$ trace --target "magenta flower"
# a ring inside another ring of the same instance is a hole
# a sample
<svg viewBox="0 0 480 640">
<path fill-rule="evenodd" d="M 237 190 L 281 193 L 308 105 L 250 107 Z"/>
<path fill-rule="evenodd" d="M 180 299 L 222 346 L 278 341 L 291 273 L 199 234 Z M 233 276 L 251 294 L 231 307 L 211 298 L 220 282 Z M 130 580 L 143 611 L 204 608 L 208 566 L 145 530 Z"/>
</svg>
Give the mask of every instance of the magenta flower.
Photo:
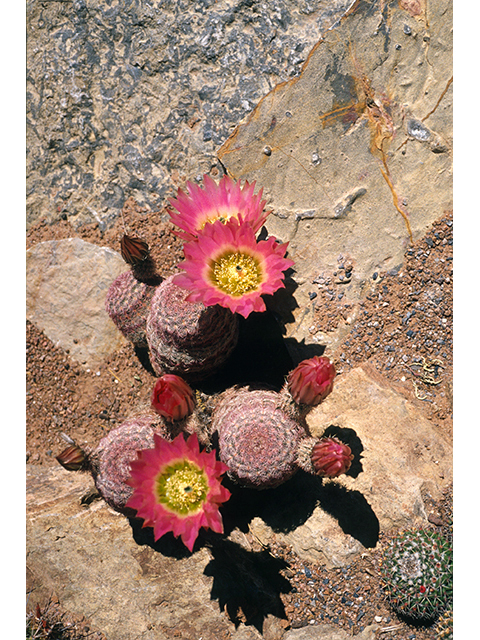
<svg viewBox="0 0 480 640">
<path fill-rule="evenodd" d="M 184 243 L 184 253 L 186 260 L 180 265 L 185 272 L 175 276 L 173 282 L 178 286 L 191 291 L 186 300 L 193 302 L 202 302 L 205 306 L 220 305 L 246 317 L 253 311 L 262 312 L 267 309 L 261 295 L 272 294 L 284 285 L 284 271 L 294 265 L 293 261 L 284 257 L 288 244 L 278 244 L 274 237 L 257 242 L 253 227 L 234 218 L 224 223 L 219 221 L 206 225 L 195 241 Z"/>
<path fill-rule="evenodd" d="M 318 405 L 333 389 L 333 384 L 336 373 L 334 366 L 327 357 L 321 356 L 315 356 L 311 358 L 304 360 L 289 374 L 287 382 L 288 388 L 295 401 L 299 404 L 303 403 L 312 406 Z"/>
<path fill-rule="evenodd" d="M 198 440 L 196 434 L 190 435 L 186 441 L 182 433 L 172 441 L 168 441 L 154 433 L 154 448 L 137 451 L 137 460 L 130 462 L 131 476 L 126 483 L 133 488 L 133 493 L 126 506 L 135 510 L 137 517 L 144 520 L 143 527 L 153 527 L 155 542 L 169 531 L 181 539 L 191 552 L 201 527 L 223 534 L 223 523 L 218 507 L 230 498 L 230 492 L 221 485 L 221 476 L 227 471 L 228 467 L 216 459 L 215 451 L 210 452 L 200 451 Z"/>
<path fill-rule="evenodd" d="M 180 420 L 188 416 L 193 412 L 195 405 L 194 393 L 188 384 L 179 376 L 172 374 L 165 374 L 156 380 L 153 390 L 151 400 L 152 407 L 156 412 L 164 417 L 169 421 Z"/>
<path fill-rule="evenodd" d="M 322 437 L 317 442 L 312 449 L 311 460 L 314 468 L 317 474 L 321 476 L 333 478 L 345 473 L 349 470 L 354 457 L 349 446 L 343 443 L 335 437 Z"/>
<path fill-rule="evenodd" d="M 231 177 L 224 176 L 217 185 L 211 177 L 204 175 L 204 188 L 189 182 L 187 184 L 188 195 L 179 189 L 176 199 L 170 199 L 170 203 L 179 213 L 170 212 L 171 221 L 185 232 L 177 234 L 187 240 L 194 239 L 206 224 L 219 220 L 225 222 L 233 218 L 252 226 L 254 232 L 258 232 L 270 212 L 264 213 L 264 208 L 266 201 L 261 199 L 263 190 L 261 189 L 258 194 L 254 196 L 255 182 L 249 184 L 247 180 L 242 188 L 240 181 L 235 183 Z"/>
</svg>

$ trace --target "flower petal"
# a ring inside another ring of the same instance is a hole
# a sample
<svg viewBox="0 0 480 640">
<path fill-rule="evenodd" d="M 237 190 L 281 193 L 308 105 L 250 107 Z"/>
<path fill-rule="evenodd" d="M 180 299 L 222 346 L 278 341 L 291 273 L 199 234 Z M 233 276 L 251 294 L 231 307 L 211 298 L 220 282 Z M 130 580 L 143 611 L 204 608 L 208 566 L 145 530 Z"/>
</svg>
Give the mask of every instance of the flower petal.
<svg viewBox="0 0 480 640">
<path fill-rule="evenodd" d="M 180 265 L 184 272 L 175 276 L 173 280 L 177 286 L 190 290 L 187 299 L 192 302 L 202 302 L 205 306 L 220 305 L 246 317 L 251 313 L 265 311 L 265 304 L 261 296 L 265 294 L 272 294 L 284 285 L 284 271 L 294 265 L 293 261 L 284 257 L 288 244 L 278 244 L 274 238 L 257 242 L 252 226 L 242 224 L 238 219 L 231 219 L 225 223 L 217 221 L 206 226 L 195 241 L 186 242 L 184 246 L 185 261 Z"/>
</svg>

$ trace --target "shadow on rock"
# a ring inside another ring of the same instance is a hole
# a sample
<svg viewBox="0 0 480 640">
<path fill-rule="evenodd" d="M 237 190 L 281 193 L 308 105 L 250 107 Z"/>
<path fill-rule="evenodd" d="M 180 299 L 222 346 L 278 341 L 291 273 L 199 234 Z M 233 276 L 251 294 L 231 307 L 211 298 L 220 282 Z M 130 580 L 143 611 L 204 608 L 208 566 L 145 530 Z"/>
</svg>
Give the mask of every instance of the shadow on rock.
<svg viewBox="0 0 480 640">
<path fill-rule="evenodd" d="M 241 623 L 254 626 L 261 634 L 265 618 L 270 614 L 278 618 L 287 619 L 280 594 L 289 592 L 292 588 L 289 582 L 280 572 L 289 565 L 285 561 L 275 558 L 266 551 L 256 552 L 246 550 L 232 541 L 211 537 L 206 543 L 212 555 L 212 561 L 205 567 L 204 574 L 214 578 L 211 593 L 212 600 L 218 600 L 220 610 L 226 612 L 232 622 L 237 626 Z"/>
<path fill-rule="evenodd" d="M 154 370 L 151 364 L 149 355 L 149 351 L 147 347 L 135 346 L 134 348 L 135 354 L 138 360 L 144 369 L 148 372 L 155 376 L 157 375 Z"/>
<path fill-rule="evenodd" d="M 129 518 L 129 522 L 132 529 L 132 535 L 135 542 L 140 546 L 148 546 L 155 551 L 160 553 L 165 556 L 179 559 L 191 556 L 191 554 L 180 538 L 174 537 L 172 533 L 168 533 L 163 536 L 157 541 L 154 540 L 154 535 L 153 528 L 149 527 L 142 528 L 143 520 L 136 518 Z M 200 546 L 200 542 L 198 538 L 194 547 L 194 551 Z"/>
<path fill-rule="evenodd" d="M 284 383 L 286 375 L 294 367 L 282 335 L 280 326 L 271 311 L 251 313 L 247 318 L 239 317 L 239 340 L 229 359 L 219 371 L 205 380 L 197 384 L 198 389 L 206 393 L 217 393 L 237 384 L 242 385 L 252 383 L 265 384 L 276 390 L 280 390 Z"/>
<path fill-rule="evenodd" d="M 316 486 L 318 479 L 312 477 L 302 471 L 298 471 L 293 478 L 276 488 L 261 490 L 242 488 L 227 479 L 224 483 L 231 492 L 231 498 L 221 508 L 225 531 L 227 535 L 235 528 L 248 533 L 250 520 L 258 516 L 276 532 L 287 532 L 292 531 L 305 522 L 312 514 L 318 500 L 315 491 L 312 491 L 311 481 L 313 480 Z"/>
<path fill-rule="evenodd" d="M 295 367 L 302 361 L 316 356 L 322 356 L 325 351 L 325 346 L 320 344 L 306 344 L 304 338 L 300 341 L 292 337 L 288 338 L 285 338 L 285 345 L 289 352 Z"/>
<path fill-rule="evenodd" d="M 313 513 L 317 506 L 336 519 L 343 532 L 350 535 L 367 548 L 375 548 L 379 537 L 379 520 L 365 498 L 359 491 L 348 489 L 334 481 L 324 482 L 322 478 L 313 476 L 300 470 L 292 479 L 277 488 L 260 491 L 229 486 L 232 495 L 230 500 L 221 508 L 226 536 L 236 527 L 244 532 L 248 532 L 248 525 L 254 517 L 259 517 L 276 533 L 288 533 L 305 523 Z"/>
<path fill-rule="evenodd" d="M 334 481 L 329 481 L 321 486 L 318 491 L 318 506 L 330 515 L 336 519 L 343 532 L 351 536 L 360 542 L 365 548 L 373 548 L 377 545 L 379 537 L 379 521 L 373 510 L 364 497 L 359 491 L 348 489 Z"/>
</svg>

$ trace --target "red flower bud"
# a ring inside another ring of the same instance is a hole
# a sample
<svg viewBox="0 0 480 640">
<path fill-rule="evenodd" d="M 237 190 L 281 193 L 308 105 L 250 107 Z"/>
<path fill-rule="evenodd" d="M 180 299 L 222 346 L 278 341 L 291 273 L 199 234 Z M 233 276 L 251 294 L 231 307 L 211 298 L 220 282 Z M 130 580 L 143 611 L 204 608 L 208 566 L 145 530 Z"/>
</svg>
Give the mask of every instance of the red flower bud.
<svg viewBox="0 0 480 640">
<path fill-rule="evenodd" d="M 152 408 L 159 414 L 171 421 L 183 419 L 192 413 L 195 406 L 194 393 L 188 384 L 179 376 L 172 374 L 165 374 L 156 381 L 151 398 Z"/>
<path fill-rule="evenodd" d="M 314 468 L 317 474 L 326 477 L 336 477 L 348 471 L 354 457 L 349 446 L 344 444 L 334 437 L 322 437 L 317 442 L 312 449 L 311 460 Z"/>
<path fill-rule="evenodd" d="M 289 391 L 297 404 L 301 403 L 313 406 L 317 405 L 333 390 L 333 383 L 336 373 L 334 366 L 327 357 L 319 356 L 304 360 L 289 374 L 287 383 Z"/>
<path fill-rule="evenodd" d="M 65 448 L 57 457 L 56 455 L 56 460 L 67 470 L 71 471 L 75 471 L 79 470 L 84 466 L 86 458 L 85 453 L 81 448 L 76 445 L 72 445 Z"/>
</svg>

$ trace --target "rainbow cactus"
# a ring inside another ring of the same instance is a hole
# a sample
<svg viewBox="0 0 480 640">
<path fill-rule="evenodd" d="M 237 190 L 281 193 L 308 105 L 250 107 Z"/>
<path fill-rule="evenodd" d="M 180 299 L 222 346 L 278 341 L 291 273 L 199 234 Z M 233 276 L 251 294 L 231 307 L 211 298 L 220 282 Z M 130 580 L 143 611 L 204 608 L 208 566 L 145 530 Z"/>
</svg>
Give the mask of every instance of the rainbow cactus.
<svg viewBox="0 0 480 640">
<path fill-rule="evenodd" d="M 109 287 L 105 302 L 105 308 L 109 316 L 123 335 L 137 347 L 147 348 L 146 329 L 147 317 L 156 286 L 139 281 L 130 269 L 119 275 Z"/>
<path fill-rule="evenodd" d="M 229 468 L 228 475 L 242 486 L 260 489 L 276 487 L 293 476 L 298 468 L 296 461 L 298 447 L 301 439 L 307 436 L 306 425 L 296 422 L 279 408 L 279 394 L 270 390 L 245 388 L 231 389 L 226 392 L 213 413 L 212 428 L 219 434 L 219 457 Z"/>
<path fill-rule="evenodd" d="M 451 604 L 453 587 L 452 550 L 451 544 L 439 533 L 427 530 L 408 530 L 398 534 L 385 544 L 381 556 L 381 564 L 380 571 L 384 593 L 392 609 L 401 616 L 409 620 L 429 622 L 434 619 Z"/>
<path fill-rule="evenodd" d="M 146 324 L 146 333 L 152 367 L 159 376 L 165 373 L 172 373 L 184 377 L 190 381 L 197 381 L 205 378 L 212 374 L 227 360 L 237 343 L 238 337 L 238 318 L 228 309 L 217 306 L 206 307 L 201 303 L 193 303 L 186 300 L 188 292 L 173 284 L 173 275 L 160 284 L 152 298 Z"/>
</svg>

